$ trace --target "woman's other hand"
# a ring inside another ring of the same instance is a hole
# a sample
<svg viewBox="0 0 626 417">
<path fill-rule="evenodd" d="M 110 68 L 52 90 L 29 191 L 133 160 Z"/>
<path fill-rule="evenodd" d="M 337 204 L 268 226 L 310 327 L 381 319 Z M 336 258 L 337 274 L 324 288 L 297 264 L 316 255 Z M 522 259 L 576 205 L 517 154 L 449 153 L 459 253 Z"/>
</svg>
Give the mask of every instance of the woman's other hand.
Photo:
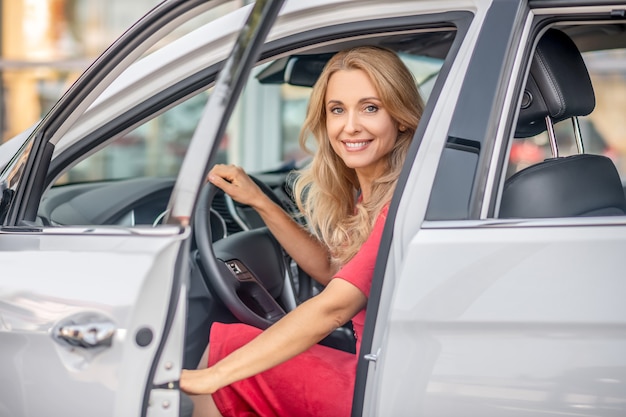
<svg viewBox="0 0 626 417">
<path fill-rule="evenodd" d="M 180 378 L 180 389 L 184 392 L 190 395 L 208 394 L 212 394 L 220 388 L 212 370 L 209 367 L 208 369 L 192 370 L 187 370 L 183 369 Z"/>
</svg>

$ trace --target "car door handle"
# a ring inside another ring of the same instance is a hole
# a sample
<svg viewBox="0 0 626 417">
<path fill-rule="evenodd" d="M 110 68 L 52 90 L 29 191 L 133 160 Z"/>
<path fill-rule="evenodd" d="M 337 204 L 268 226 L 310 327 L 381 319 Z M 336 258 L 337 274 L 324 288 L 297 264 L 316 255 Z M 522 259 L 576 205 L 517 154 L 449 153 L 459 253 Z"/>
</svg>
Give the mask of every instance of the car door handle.
<svg viewBox="0 0 626 417">
<path fill-rule="evenodd" d="M 107 318 L 100 316 L 88 315 L 90 316 L 76 316 L 66 319 L 55 326 L 52 332 L 53 338 L 58 342 L 67 346 L 87 348 L 110 347 L 112 343 L 116 330 L 115 324 Z"/>
</svg>

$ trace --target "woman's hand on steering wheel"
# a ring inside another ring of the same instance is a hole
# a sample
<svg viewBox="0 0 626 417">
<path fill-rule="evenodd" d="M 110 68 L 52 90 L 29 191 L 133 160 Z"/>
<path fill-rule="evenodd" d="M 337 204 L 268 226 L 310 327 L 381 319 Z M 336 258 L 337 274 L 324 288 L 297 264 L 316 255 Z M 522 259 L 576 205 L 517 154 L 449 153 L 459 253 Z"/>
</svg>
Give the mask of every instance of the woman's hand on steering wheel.
<svg viewBox="0 0 626 417">
<path fill-rule="evenodd" d="M 217 187 L 221 189 L 234 200 L 242 204 L 247 205 L 253 208 L 258 209 L 262 202 L 271 200 L 241 167 L 233 165 L 216 164 L 210 171 L 206 179 Z"/>
</svg>

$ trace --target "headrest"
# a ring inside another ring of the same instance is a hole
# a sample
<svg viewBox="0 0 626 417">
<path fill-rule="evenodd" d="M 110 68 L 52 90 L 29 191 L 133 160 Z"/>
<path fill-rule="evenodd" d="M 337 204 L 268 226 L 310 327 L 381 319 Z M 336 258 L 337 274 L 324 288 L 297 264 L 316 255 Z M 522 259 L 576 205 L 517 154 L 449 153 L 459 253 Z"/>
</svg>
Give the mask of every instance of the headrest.
<svg viewBox="0 0 626 417">
<path fill-rule="evenodd" d="M 539 218 L 624 215 L 626 211 L 626 199 L 618 172 L 610 159 L 601 155 L 581 154 L 567 157 L 550 159 L 522 170 L 510 177 L 504 185 L 499 218 Z"/>
<path fill-rule="evenodd" d="M 595 98 L 590 78 L 586 66 L 578 49 L 571 39 L 564 33 L 555 29 L 549 29 L 539 41 L 531 65 L 530 72 L 524 92 L 515 137 L 521 138 L 533 136 L 546 130 L 545 117 L 549 115 L 554 123 L 576 116 L 583 116 L 588 114 L 595 108 Z"/>
</svg>

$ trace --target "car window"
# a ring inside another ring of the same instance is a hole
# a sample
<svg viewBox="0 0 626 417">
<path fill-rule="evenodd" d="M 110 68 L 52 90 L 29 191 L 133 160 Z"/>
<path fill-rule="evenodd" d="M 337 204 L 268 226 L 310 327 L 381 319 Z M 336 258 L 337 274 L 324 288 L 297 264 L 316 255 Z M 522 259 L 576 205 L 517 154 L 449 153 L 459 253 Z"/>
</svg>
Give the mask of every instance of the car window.
<svg viewBox="0 0 626 417">
<path fill-rule="evenodd" d="M 594 109 L 589 115 L 578 118 L 581 130 L 585 153 L 608 156 L 614 163 L 618 170 L 621 180 L 626 184 L 626 122 L 624 118 L 626 111 L 626 48 L 583 52 L 582 55 L 590 75 L 596 99 L 596 104 Z M 512 144 L 507 172 L 507 177 L 529 166 L 540 162 L 552 156 L 551 149 L 547 132 L 543 132 L 535 136 L 521 140 L 515 140 Z M 565 120 L 555 124 L 555 133 L 559 140 L 559 153 L 562 156 L 578 154 L 573 127 L 571 120 Z"/>
<path fill-rule="evenodd" d="M 576 47 L 578 56 L 582 58 L 591 81 L 595 104 L 575 119 L 567 118 L 556 120 L 553 124 L 558 147 L 558 161 L 581 158 L 576 139 L 574 120 L 579 124 L 585 158 L 606 165 L 613 191 L 608 199 L 620 213 L 623 204 L 620 200 L 626 184 L 626 126 L 622 118 L 626 111 L 626 45 L 619 25 L 611 30 L 611 24 L 555 24 L 554 29 L 565 33 Z M 484 149 L 469 141 L 451 134 L 441 156 L 426 215 L 427 219 L 432 221 L 463 220 L 470 218 L 470 210 L 481 211 L 470 203 L 473 198 L 480 199 L 482 193 L 477 184 L 483 180 L 477 176 L 486 173 L 486 167 L 476 169 L 481 162 L 487 164 L 487 158 L 481 158 Z M 488 210 L 486 201 L 481 202 L 485 217 L 510 217 L 497 212 L 501 210 L 503 189 L 509 191 L 511 184 L 520 184 L 519 177 L 524 178 L 529 169 L 537 171 L 550 164 L 557 155 L 553 154 L 544 118 L 542 116 L 536 120 L 525 120 L 534 124 L 535 128 L 522 131 L 513 123 L 511 137 L 505 140 L 502 148 L 501 166 L 491 165 L 500 178 L 496 182 L 499 195 L 492 198 Z M 579 200 L 574 194 L 587 194 L 580 183 L 570 185 L 571 193 L 564 187 L 547 195 L 554 196 L 561 195 L 558 199 L 562 201 Z M 527 98 L 533 99 L 533 94 L 528 95 L 527 80 L 525 75 L 521 94 L 517 99 L 522 107 L 519 117 L 528 111 L 523 108 Z M 581 84 L 574 80 L 569 87 L 572 102 L 576 103 L 582 94 Z M 578 214 L 576 210 L 541 215 L 548 217 L 570 217 Z M 582 211 L 587 216 L 606 216 L 607 210 L 598 210 Z M 542 200 L 541 193 L 532 191 L 527 201 Z M 532 215 L 519 213 L 514 217 L 541 217 L 538 213 Z M 463 133 L 464 124 L 460 124 L 459 132 Z M 593 155 L 606 157 L 602 159 L 590 157 Z M 596 202 L 606 198 L 598 195 Z M 537 182 L 547 183 L 546 179 Z M 589 176 L 583 180 L 589 182 Z"/>
<path fill-rule="evenodd" d="M 511 142 L 502 188 L 499 216 L 506 218 L 526 218 L 590 217 L 624 215 L 626 211 L 625 189 L 626 179 L 626 125 L 622 119 L 626 109 L 626 45 L 609 29 L 593 31 L 593 25 L 577 27 L 559 26 L 549 29 L 544 36 L 556 39 L 560 36 L 574 45 L 573 50 L 585 63 L 577 66 L 574 61 L 558 56 L 570 49 L 551 50 L 547 47 L 541 51 L 542 57 L 554 55 L 545 59 L 547 71 L 557 80 L 552 92 L 542 92 L 541 87 L 540 65 L 532 65 L 523 93 L 520 114 L 514 137 Z M 534 104 L 539 102 L 536 96 L 541 96 L 544 102 L 551 102 L 554 91 L 559 91 L 560 113 L 547 120 Z M 557 64 L 562 59 L 571 64 L 566 71 Z M 589 33 L 604 33 L 601 37 L 584 36 Z M 538 114 L 542 117 L 532 116 L 528 114 Z"/>
<path fill-rule="evenodd" d="M 117 180 L 150 176 L 155 177 L 175 177 L 180 167 L 188 145 L 208 97 L 208 92 L 201 92 L 132 130 L 116 138 L 105 147 L 82 161 L 61 176 L 55 184 L 59 185 L 86 182 Z"/>
<path fill-rule="evenodd" d="M 179 171 L 188 146 L 211 94 L 211 86 L 202 88 L 160 111 L 135 127 L 113 137 L 96 151 L 60 175 L 42 199 L 39 214 L 43 221 L 54 225 L 81 224 L 155 225 L 159 223 L 165 211 L 173 183 Z M 299 144 L 300 128 L 304 120 L 309 97 L 315 78 L 303 81 L 286 80 L 284 74 L 288 64 L 298 58 L 319 72 L 332 53 L 326 45 L 323 50 L 310 49 L 300 56 L 283 56 L 265 61 L 253 69 L 238 100 L 216 154 L 214 163 L 237 164 L 252 174 L 285 173 L 306 162 L 308 155 L 301 150 Z M 441 51 L 446 52 L 454 38 L 454 29 L 446 30 L 438 29 L 433 35 L 424 31 L 408 34 L 383 36 L 362 43 L 377 43 L 396 50 L 413 74 L 425 100 L 429 97 L 445 58 Z M 110 199 L 104 206 L 112 205 L 108 215 L 81 200 L 88 201 L 87 194 L 92 199 Z M 237 231 L 231 227 L 234 222 L 227 220 L 230 231 Z M 71 208 L 67 208 L 67 199 L 71 199 Z M 272 182 L 269 186 L 278 187 L 278 182 Z M 423 45 L 432 45 L 433 51 Z M 276 76 L 276 71 L 280 72 L 282 78 Z"/>
<path fill-rule="evenodd" d="M 206 105 L 212 89 L 204 88 L 181 100 L 176 104 L 141 123 L 136 127 L 113 138 L 104 146 L 59 176 L 54 185 L 43 197 L 39 215 L 52 224 L 94 223 L 100 220 L 92 215 L 83 213 L 74 217 L 73 210 L 60 217 L 56 208 L 57 195 L 72 195 L 74 188 L 79 196 L 88 188 L 100 198 L 107 198 L 111 182 L 130 182 L 137 185 L 137 193 L 149 181 L 162 184 L 162 188 L 154 184 L 156 194 L 147 192 L 145 201 L 117 208 L 118 213 L 107 218 L 107 224 L 129 225 L 158 223 L 166 207 L 172 184 L 178 173 L 188 146 Z M 282 57 L 259 64 L 251 73 L 221 141 L 214 163 L 238 164 L 251 173 L 286 172 L 306 162 L 309 155 L 300 150 L 299 137 L 314 79 L 307 83 L 287 82 L 272 76 L 274 69 L 283 65 L 289 57 Z M 412 73 L 425 101 L 429 97 L 445 58 L 438 47 L 436 54 L 427 52 L 427 48 L 419 48 L 421 37 L 427 35 L 421 32 L 414 35 L 401 34 L 401 38 L 388 37 L 377 41 L 394 48 Z M 439 30 L 428 38 L 431 44 L 449 47 L 454 37 L 454 30 L 445 31 Z M 321 71 L 320 62 L 325 62 L 332 54 L 313 50 L 307 53 Z M 413 47 L 406 40 L 415 37 Z"/>
</svg>

